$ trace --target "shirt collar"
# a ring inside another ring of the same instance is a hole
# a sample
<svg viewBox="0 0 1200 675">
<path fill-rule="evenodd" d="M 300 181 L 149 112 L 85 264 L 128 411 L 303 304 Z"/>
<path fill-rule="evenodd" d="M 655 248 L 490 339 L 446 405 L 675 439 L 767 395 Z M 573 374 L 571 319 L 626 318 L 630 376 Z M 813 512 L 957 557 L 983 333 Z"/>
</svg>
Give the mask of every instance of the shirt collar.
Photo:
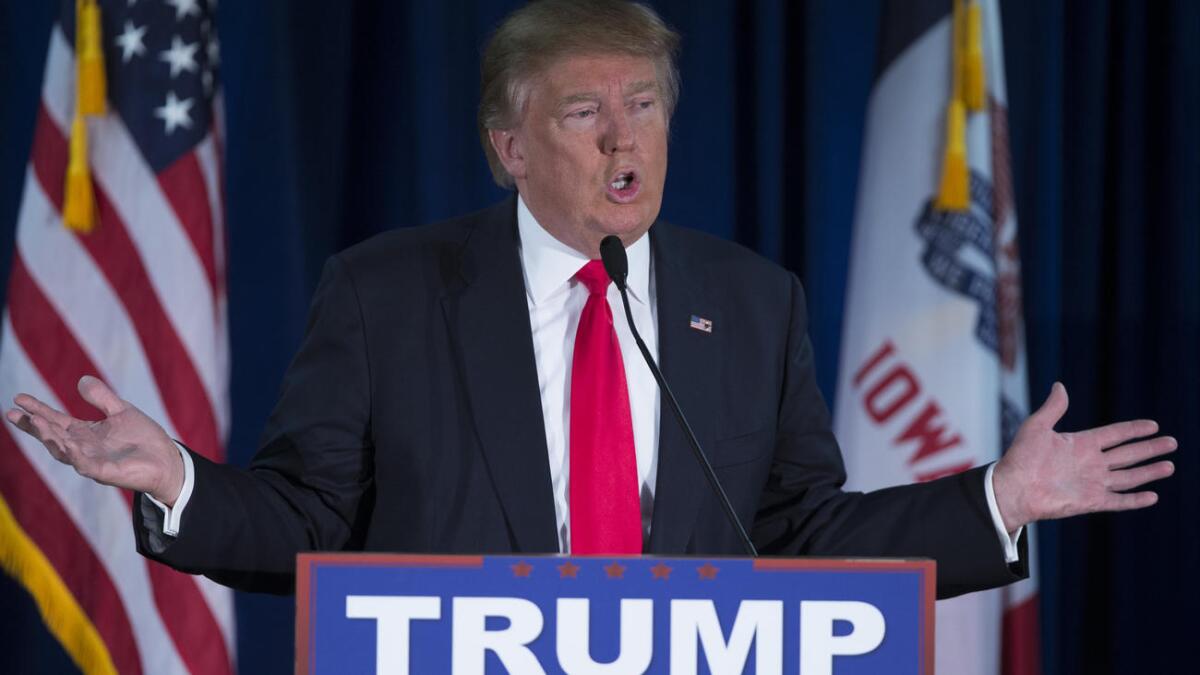
<svg viewBox="0 0 1200 675">
<path fill-rule="evenodd" d="M 565 286 L 581 267 L 590 260 L 587 256 L 561 242 L 544 229 L 529 210 L 522 197 L 518 194 L 517 215 L 521 258 L 528 296 L 533 304 L 537 305 Z M 650 257 L 649 236 L 644 235 L 626 249 L 629 266 L 627 289 L 632 300 L 644 304 L 649 300 Z"/>
</svg>

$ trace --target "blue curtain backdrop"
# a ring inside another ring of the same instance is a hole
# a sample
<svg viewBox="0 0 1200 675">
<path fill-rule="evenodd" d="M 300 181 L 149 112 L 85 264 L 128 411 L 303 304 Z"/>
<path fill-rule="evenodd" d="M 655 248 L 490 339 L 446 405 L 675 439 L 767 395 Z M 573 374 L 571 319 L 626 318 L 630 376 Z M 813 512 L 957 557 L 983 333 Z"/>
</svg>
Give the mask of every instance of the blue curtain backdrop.
<svg viewBox="0 0 1200 675">
<path fill-rule="evenodd" d="M 1044 650 L 1047 673 L 1130 673 L 1187 671 L 1200 592 L 1200 469 L 1194 459 L 1200 436 L 1200 121 L 1200 3 L 1081 0 L 1002 2 L 1010 100 L 1010 122 L 1025 279 L 1032 398 L 1040 401 L 1056 378 L 1068 384 L 1073 400 L 1063 428 L 1087 427 L 1120 418 L 1152 416 L 1180 440 L 1177 475 L 1159 488 L 1162 502 L 1147 512 L 1075 519 L 1041 528 Z M 328 3 L 285 0 L 221 2 L 219 21 L 228 130 L 227 206 L 232 248 L 229 286 L 234 361 L 232 462 L 247 463 L 303 325 L 310 294 L 325 256 L 381 230 L 427 222 L 481 207 L 503 196 L 490 180 L 474 130 L 479 48 L 489 29 L 518 3 L 511 0 Z M 663 216 L 744 243 L 797 272 L 808 287 L 818 374 L 828 398 L 835 380 L 846 266 L 866 101 L 874 70 L 879 0 L 801 2 L 658 0 L 652 4 L 683 34 L 683 94 L 672 128 L 671 163 Z M 49 32 L 58 3 L 5 0 L 0 6 L 0 276 L 5 280 Z M 239 667 L 248 674 L 291 671 L 292 599 L 239 595 Z M 0 648 L 8 670 L 56 672 L 71 666 L 43 628 L 24 591 L 0 574 Z"/>
</svg>

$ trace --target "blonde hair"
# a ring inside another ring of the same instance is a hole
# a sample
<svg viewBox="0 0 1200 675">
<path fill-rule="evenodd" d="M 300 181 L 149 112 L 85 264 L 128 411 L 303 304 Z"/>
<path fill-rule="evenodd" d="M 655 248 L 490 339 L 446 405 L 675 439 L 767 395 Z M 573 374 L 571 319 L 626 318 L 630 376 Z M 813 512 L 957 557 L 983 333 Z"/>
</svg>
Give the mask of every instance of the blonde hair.
<svg viewBox="0 0 1200 675">
<path fill-rule="evenodd" d="M 675 60 L 680 38 L 652 9 L 639 3 L 622 0 L 535 0 L 507 17 L 494 32 L 484 49 L 481 65 L 481 89 L 478 124 L 481 143 L 496 183 L 505 188 L 512 188 L 515 182 L 505 169 L 490 142 L 489 129 L 512 129 L 519 124 L 527 100 L 531 81 L 554 61 L 567 55 L 616 54 L 647 57 L 653 59 L 668 121 L 673 111 L 679 95 L 679 77 Z"/>
</svg>

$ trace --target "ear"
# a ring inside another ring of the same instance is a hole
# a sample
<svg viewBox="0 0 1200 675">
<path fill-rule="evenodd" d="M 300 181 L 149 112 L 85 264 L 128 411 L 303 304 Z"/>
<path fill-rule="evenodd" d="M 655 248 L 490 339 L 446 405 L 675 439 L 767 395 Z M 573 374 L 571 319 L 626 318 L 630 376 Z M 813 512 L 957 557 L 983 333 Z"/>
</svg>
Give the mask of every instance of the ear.
<svg viewBox="0 0 1200 675">
<path fill-rule="evenodd" d="M 488 132 L 490 141 L 494 150 L 508 173 L 515 179 L 524 179 L 526 172 L 525 160 L 520 135 L 516 130 L 504 130 L 490 129 Z"/>
</svg>

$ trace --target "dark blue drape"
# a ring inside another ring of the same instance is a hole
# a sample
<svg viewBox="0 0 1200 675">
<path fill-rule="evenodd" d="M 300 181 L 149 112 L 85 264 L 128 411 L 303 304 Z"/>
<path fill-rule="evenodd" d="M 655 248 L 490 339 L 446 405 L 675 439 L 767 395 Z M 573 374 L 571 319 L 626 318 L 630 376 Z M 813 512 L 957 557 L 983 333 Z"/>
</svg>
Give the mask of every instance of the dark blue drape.
<svg viewBox="0 0 1200 675">
<path fill-rule="evenodd" d="M 1054 377 L 1066 381 L 1073 397 L 1064 427 L 1075 428 L 1136 416 L 1154 417 L 1181 442 L 1176 476 L 1160 487 L 1161 504 L 1148 512 L 1072 520 L 1044 527 L 1047 661 L 1065 673 L 1189 672 L 1195 668 L 1183 646 L 1193 639 L 1193 609 L 1200 600 L 1200 541 L 1200 472 L 1193 457 L 1200 438 L 1198 385 L 1200 375 L 1200 132 L 1200 4 L 1189 2 L 1068 2 L 1008 4 L 1006 26 L 1016 186 L 1025 257 L 1026 303 L 1033 394 L 1043 395 Z"/>
<path fill-rule="evenodd" d="M 1198 329 L 1200 317 L 1200 46 L 1200 3 L 1085 0 L 1003 2 L 1013 158 L 1022 241 L 1032 397 L 1039 401 L 1055 378 L 1067 383 L 1073 402 L 1063 428 L 1080 428 L 1134 416 L 1152 416 L 1181 441 L 1177 475 L 1160 488 L 1162 503 L 1147 512 L 1075 519 L 1041 528 L 1044 648 L 1047 673 L 1179 672 L 1186 662 L 1200 567 L 1200 471 L 1191 457 L 1200 440 Z M 248 462 L 288 361 L 299 340 L 316 275 L 326 255 L 379 231 L 426 222 L 484 206 L 503 195 L 491 182 L 474 130 L 479 49 L 488 29 L 519 2 L 507 0 L 326 3 L 264 0 L 221 3 L 219 22 L 226 99 L 234 424 L 229 453 L 236 463 Z M 879 0 L 801 2 L 660 0 L 652 4 L 684 34 L 682 99 L 671 129 L 671 161 L 663 217 L 740 241 L 796 271 L 807 284 L 820 383 L 829 397 L 834 381 L 864 111 L 875 63 Z M 6 274 L 48 36 L 57 4 L 5 0 L 0 9 L 0 273 Z M 238 598 L 241 671 L 285 673 L 291 669 L 292 600 L 244 594 Z M 0 574 L 0 644 L 19 670 L 56 670 L 69 664 L 41 626 L 28 596 Z"/>
</svg>

